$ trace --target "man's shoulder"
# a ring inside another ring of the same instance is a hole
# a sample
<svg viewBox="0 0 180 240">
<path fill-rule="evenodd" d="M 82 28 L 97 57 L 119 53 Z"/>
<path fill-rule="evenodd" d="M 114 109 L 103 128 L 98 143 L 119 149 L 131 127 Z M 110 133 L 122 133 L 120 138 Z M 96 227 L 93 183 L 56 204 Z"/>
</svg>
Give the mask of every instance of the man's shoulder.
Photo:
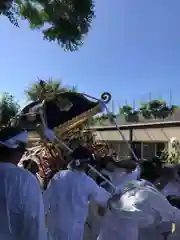
<svg viewBox="0 0 180 240">
<path fill-rule="evenodd" d="M 5 183 L 6 183 L 5 187 L 7 188 L 7 191 L 12 192 L 13 195 L 14 193 L 14 197 L 17 193 L 17 198 L 21 196 L 21 199 L 23 196 L 23 198 L 32 193 L 33 191 L 36 195 L 40 189 L 40 185 L 39 185 L 37 180 L 31 173 L 24 169 L 22 169 L 18 167 L 11 167 L 13 168 L 9 168 L 7 172 L 1 177 L 5 178 Z"/>
<path fill-rule="evenodd" d="M 29 182 L 33 184 L 34 183 L 36 184 L 37 181 L 36 178 L 33 176 L 34 175 L 27 170 L 22 168 L 17 167 L 15 171 L 14 170 L 14 175 L 16 178 L 17 179 L 22 182 L 22 180 L 25 184 L 25 182 Z"/>
<path fill-rule="evenodd" d="M 64 177 L 70 172 L 67 170 L 61 170 L 55 174 L 52 179 L 54 180 L 54 181 L 59 179 L 60 178 Z"/>
<path fill-rule="evenodd" d="M 72 177 L 77 179 L 81 179 L 83 181 L 90 181 L 92 180 L 88 175 L 83 172 L 75 170 L 68 169 L 66 170 L 61 170 L 57 173 L 54 175 L 53 180 L 57 180 L 61 178 L 61 179 L 66 178 Z"/>
<path fill-rule="evenodd" d="M 17 167 L 16 166 L 16 170 L 15 170 L 18 175 L 22 177 L 24 176 L 28 176 L 32 175 L 29 171 L 23 168 Z"/>
</svg>

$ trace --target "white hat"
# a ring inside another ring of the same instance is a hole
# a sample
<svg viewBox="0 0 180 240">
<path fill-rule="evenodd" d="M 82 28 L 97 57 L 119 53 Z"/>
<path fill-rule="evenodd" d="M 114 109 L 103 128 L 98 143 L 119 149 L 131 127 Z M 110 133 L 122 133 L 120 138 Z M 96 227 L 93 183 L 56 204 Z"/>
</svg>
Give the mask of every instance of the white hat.
<svg viewBox="0 0 180 240">
<path fill-rule="evenodd" d="M 12 127 L 4 127 L 0 132 L 0 144 L 7 147 L 8 148 L 13 148 L 15 149 L 19 147 L 21 143 L 27 144 L 28 140 L 28 134 L 26 130 L 19 129 Z"/>
</svg>

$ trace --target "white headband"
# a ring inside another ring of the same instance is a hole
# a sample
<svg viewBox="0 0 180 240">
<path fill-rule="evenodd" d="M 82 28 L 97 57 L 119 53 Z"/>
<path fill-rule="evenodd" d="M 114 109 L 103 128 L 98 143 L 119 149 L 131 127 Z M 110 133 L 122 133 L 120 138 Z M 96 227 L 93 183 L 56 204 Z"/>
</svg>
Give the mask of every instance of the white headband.
<svg viewBox="0 0 180 240">
<path fill-rule="evenodd" d="M 27 144 L 28 140 L 28 134 L 26 130 L 22 132 L 5 141 L 0 141 L 0 144 L 4 145 L 9 148 L 14 148 L 14 149 L 19 147 L 20 143 L 24 143 Z"/>
</svg>

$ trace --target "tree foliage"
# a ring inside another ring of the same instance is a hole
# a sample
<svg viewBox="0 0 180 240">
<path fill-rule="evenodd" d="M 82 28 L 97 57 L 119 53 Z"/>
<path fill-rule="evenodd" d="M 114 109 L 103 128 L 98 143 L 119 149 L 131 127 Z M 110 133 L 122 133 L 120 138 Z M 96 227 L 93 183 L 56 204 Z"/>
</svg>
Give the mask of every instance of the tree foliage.
<svg viewBox="0 0 180 240">
<path fill-rule="evenodd" d="M 12 24 L 18 27 L 19 26 L 18 23 L 17 18 L 18 14 L 18 10 L 16 2 L 12 0 L 1 0 L 0 3 L 0 15 L 3 15 L 7 17 Z"/>
<path fill-rule="evenodd" d="M 119 115 L 123 115 L 125 118 L 127 122 L 139 122 L 141 118 L 142 117 L 147 120 L 154 119 L 164 119 L 166 118 L 174 112 L 174 111 L 179 107 L 175 105 L 169 106 L 166 101 L 162 100 L 153 100 L 151 101 L 142 103 L 139 109 L 132 109 L 134 108 L 130 105 L 126 104 L 122 106 L 119 110 L 119 114 L 117 115 L 116 115 L 112 113 L 112 117 L 115 118 Z M 101 114 L 103 115 L 99 115 L 93 118 L 92 124 L 98 124 L 103 125 L 104 121 L 108 119 L 108 118 L 107 114 Z"/>
<path fill-rule="evenodd" d="M 104 113 L 100 115 L 98 115 L 92 118 L 91 123 L 92 125 L 96 125 L 96 124 L 100 125 L 98 124 L 102 125 L 104 121 L 109 120 L 111 123 L 116 117 L 116 115 L 114 113 L 110 112 L 109 114 L 105 113 Z"/>
<path fill-rule="evenodd" d="M 3 93 L 1 97 L 0 104 L 0 125 L 7 125 L 11 118 L 12 118 L 17 114 L 20 109 L 20 108 L 19 104 L 15 100 L 13 96 L 8 93 Z"/>
<path fill-rule="evenodd" d="M 138 122 L 139 118 L 139 111 L 134 110 L 130 105 L 124 105 L 124 107 L 123 105 L 121 109 L 120 107 L 120 114 L 123 114 L 125 116 L 126 120 L 126 121 L 131 122 Z"/>
<path fill-rule="evenodd" d="M 135 110 L 129 105 L 127 104 L 121 107 L 120 110 L 120 114 L 123 114 L 128 122 L 138 122 L 139 120 L 140 115 L 141 115 L 145 118 L 144 119 L 150 120 L 151 119 L 164 119 L 166 118 L 173 113 L 176 108 L 179 108 L 175 105 L 169 106 L 166 101 L 162 100 L 153 100 L 151 101 L 142 103 L 139 109 Z"/>
<path fill-rule="evenodd" d="M 17 15 L 24 19 L 28 20 L 29 24 L 32 29 L 39 29 L 42 31 L 44 39 L 51 41 L 55 41 L 65 49 L 72 51 L 76 50 L 82 45 L 84 38 L 88 32 L 95 14 L 94 13 L 94 7 L 93 0 L 30 0 L 1 0 L 0 7 L 0 13 L 8 17 L 11 22 L 17 26 Z"/>
<path fill-rule="evenodd" d="M 166 118 L 173 113 L 177 106 L 173 105 L 174 106 L 168 106 L 167 102 L 163 100 L 155 100 L 151 101 L 148 101 L 150 102 L 143 103 L 139 110 L 140 110 L 140 112 L 146 120 L 147 119 L 162 119 Z"/>
<path fill-rule="evenodd" d="M 58 80 L 49 79 L 48 81 L 47 79 L 45 86 L 44 84 L 44 89 L 46 93 L 59 93 L 63 92 L 67 90 L 67 88 L 63 87 L 61 82 L 62 81 Z M 29 87 L 25 92 L 26 95 L 28 100 L 31 101 L 35 101 L 39 100 L 39 98 L 42 88 L 40 84 L 40 81 L 37 81 Z"/>
<path fill-rule="evenodd" d="M 170 164 L 176 164 L 180 163 L 180 143 L 179 141 L 175 139 L 171 139 L 171 143 L 169 147 L 167 148 L 169 149 L 165 149 L 162 155 L 164 157 L 163 161 L 164 159 L 164 162 L 166 162 Z"/>
</svg>

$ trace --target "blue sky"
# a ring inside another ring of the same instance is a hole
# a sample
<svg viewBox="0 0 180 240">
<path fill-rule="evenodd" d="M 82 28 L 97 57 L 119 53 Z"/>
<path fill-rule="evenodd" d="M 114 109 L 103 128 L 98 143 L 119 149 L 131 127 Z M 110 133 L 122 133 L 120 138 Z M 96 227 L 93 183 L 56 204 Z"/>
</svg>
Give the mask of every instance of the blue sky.
<svg viewBox="0 0 180 240">
<path fill-rule="evenodd" d="M 96 19 L 93 21 L 92 28 L 84 42 L 84 46 L 78 51 L 73 53 L 65 52 L 55 43 L 49 43 L 42 39 L 42 35 L 40 31 L 31 31 L 26 21 L 20 23 L 20 29 L 13 27 L 6 18 L 0 17 L 1 36 L 0 41 L 1 50 L 0 65 L 0 92 L 9 91 L 18 98 L 21 104 L 25 103 L 24 89 L 39 77 L 45 79 L 49 77 L 58 78 L 62 80 L 65 85 L 78 85 L 79 91 L 86 92 L 97 97 L 104 91 L 111 91 L 116 106 L 124 103 L 125 99 L 131 104 L 133 99 L 137 101 L 142 100 L 146 100 L 148 96 L 148 92 L 152 92 L 152 97 L 162 96 L 169 99 L 169 90 L 171 87 L 173 95 L 172 100 L 180 104 L 179 90 L 180 86 L 179 80 L 180 76 L 180 0 L 111 0 L 98 1 L 96 6 Z"/>
</svg>

